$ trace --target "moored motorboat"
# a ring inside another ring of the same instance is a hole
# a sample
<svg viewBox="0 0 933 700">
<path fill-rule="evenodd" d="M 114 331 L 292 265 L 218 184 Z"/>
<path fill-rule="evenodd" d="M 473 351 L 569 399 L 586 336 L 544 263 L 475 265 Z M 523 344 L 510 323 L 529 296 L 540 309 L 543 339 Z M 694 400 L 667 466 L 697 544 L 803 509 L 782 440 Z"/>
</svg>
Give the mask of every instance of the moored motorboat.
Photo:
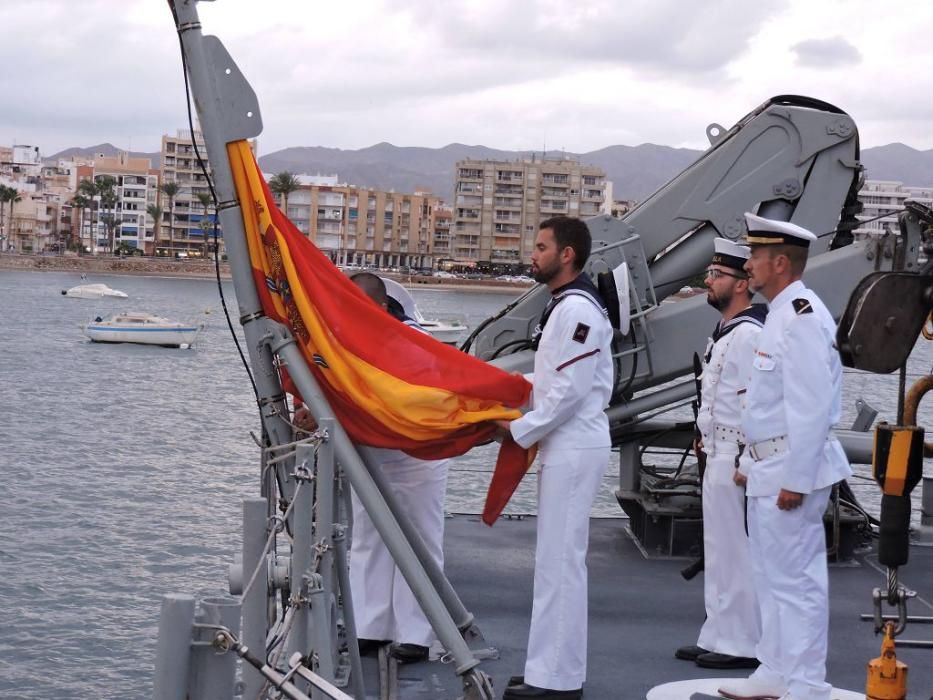
<svg viewBox="0 0 933 700">
<path fill-rule="evenodd" d="M 455 344 L 461 340 L 467 327 L 457 321 L 451 321 L 429 320 L 416 316 L 415 319 L 423 329 L 436 339 L 444 343 L 451 344 Z"/>
<path fill-rule="evenodd" d="M 81 328 L 92 342 L 117 343 L 133 343 L 186 348 L 191 346 L 203 328 L 203 324 L 183 323 L 145 313 L 128 312 L 116 314 L 105 320 L 99 317 Z"/>
<path fill-rule="evenodd" d="M 96 299 L 105 297 L 122 298 L 128 298 L 127 294 L 121 291 L 113 289 L 106 285 L 101 283 L 86 284 L 79 285 L 66 290 L 62 290 L 62 295 L 73 298 Z"/>
<path fill-rule="evenodd" d="M 462 337 L 467 327 L 458 321 L 446 321 L 430 319 L 425 319 L 409 291 L 402 285 L 394 280 L 384 277 L 383 281 L 386 286 L 387 294 L 398 302 L 407 316 L 413 320 L 435 339 L 447 344 L 456 344 Z"/>
</svg>

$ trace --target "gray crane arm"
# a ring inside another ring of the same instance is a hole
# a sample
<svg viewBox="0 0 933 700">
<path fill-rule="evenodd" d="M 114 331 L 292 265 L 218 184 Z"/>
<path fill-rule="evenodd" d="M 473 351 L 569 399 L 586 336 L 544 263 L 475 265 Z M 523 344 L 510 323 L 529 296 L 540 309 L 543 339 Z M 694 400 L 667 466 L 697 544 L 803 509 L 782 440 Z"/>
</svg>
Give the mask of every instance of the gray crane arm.
<svg viewBox="0 0 933 700">
<path fill-rule="evenodd" d="M 593 278 L 626 262 L 630 277 L 631 332 L 616 342 L 617 388 L 614 405 L 626 402 L 631 395 L 690 373 L 692 352 L 702 350 L 718 317 L 701 296 L 675 303 L 664 300 L 702 272 L 711 258 L 713 237 L 737 239 L 745 234 L 744 213 L 750 211 L 771 218 L 791 221 L 823 236 L 813 245 L 805 281 L 821 295 L 837 319 L 857 281 L 874 269 L 878 259 L 862 244 L 851 244 L 851 233 L 833 231 L 854 228 L 861 173 L 857 127 L 851 117 L 832 105 L 807 97 L 783 96 L 766 101 L 728 130 L 714 123 L 706 129 L 711 146 L 692 164 L 620 219 L 602 215 L 586 220 L 594 239 L 593 254 L 585 269 Z M 474 334 L 471 350 L 479 356 L 511 370 L 528 371 L 533 362 L 533 353 L 525 348 L 549 295 L 545 287 L 538 286 Z M 663 400 L 672 400 L 667 391 Z"/>
</svg>

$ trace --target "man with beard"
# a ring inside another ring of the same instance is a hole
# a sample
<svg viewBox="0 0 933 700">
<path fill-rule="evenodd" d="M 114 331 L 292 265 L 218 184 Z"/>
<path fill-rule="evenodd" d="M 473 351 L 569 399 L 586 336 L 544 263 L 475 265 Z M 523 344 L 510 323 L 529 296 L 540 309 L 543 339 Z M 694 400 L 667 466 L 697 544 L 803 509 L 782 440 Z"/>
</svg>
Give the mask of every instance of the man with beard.
<svg viewBox="0 0 933 700">
<path fill-rule="evenodd" d="M 832 688 L 825 680 L 828 638 L 828 577 L 823 517 L 833 484 L 851 475 L 851 469 L 832 428 L 841 418 L 842 367 L 835 345 L 836 326 L 824 303 L 800 281 L 814 234 L 794 224 L 746 214 L 750 257 L 745 266 L 751 288 L 769 300 L 770 310 L 759 339 L 748 388 L 742 423 L 751 459 L 742 466 L 747 473 L 748 527 L 754 575 L 761 613 L 762 635 L 755 652 L 761 664 L 749 678 L 724 684 L 718 691 L 725 697 L 740 700 L 778 696 L 785 700 L 829 700 Z"/>
<path fill-rule="evenodd" d="M 611 347 L 612 329 L 604 302 L 589 277 L 581 272 L 592 250 L 589 229 L 581 219 L 556 216 L 540 224 L 532 257 L 532 270 L 535 280 L 547 286 L 551 294 L 533 341 L 535 346 L 532 409 L 518 420 L 496 422 L 523 447 L 539 444 L 537 537 L 533 608 L 524 676 L 513 677 L 502 698 L 580 699 L 586 670 L 587 619 L 587 577 L 586 560 L 590 511 L 608 463 L 611 443 L 606 412 L 613 386 Z"/>
<path fill-rule="evenodd" d="M 760 624 L 745 523 L 745 496 L 742 484 L 734 481 L 743 451 L 745 439 L 740 426 L 747 380 L 751 372 L 758 338 L 767 313 L 765 304 L 751 304 L 752 295 L 744 268 L 751 249 L 723 238 L 715 238 L 712 261 L 706 272 L 707 302 L 723 314 L 707 345 L 701 378 L 701 398 L 697 424 L 701 437 L 696 447 L 705 451 L 707 458 L 702 487 L 704 554 L 704 594 L 706 617 L 696 645 L 681 647 L 675 653 L 676 658 L 694 661 L 703 668 L 731 669 L 756 667 L 755 649 L 760 635 Z"/>
</svg>

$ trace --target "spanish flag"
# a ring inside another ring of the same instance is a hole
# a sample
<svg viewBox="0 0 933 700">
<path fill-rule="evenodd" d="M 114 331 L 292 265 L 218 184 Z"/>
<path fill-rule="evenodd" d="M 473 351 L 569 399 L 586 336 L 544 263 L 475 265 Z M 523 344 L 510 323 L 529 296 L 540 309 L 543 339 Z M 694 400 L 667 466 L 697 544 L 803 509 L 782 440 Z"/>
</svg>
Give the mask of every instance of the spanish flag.
<svg viewBox="0 0 933 700">
<path fill-rule="evenodd" d="M 353 441 L 368 446 L 398 449 L 421 459 L 438 459 L 457 456 L 492 438 L 496 429 L 490 421 L 519 418 L 518 408 L 528 400 L 530 386 L 524 378 L 502 371 L 403 324 L 378 307 L 279 211 L 246 141 L 228 143 L 228 154 L 242 211 L 253 276 L 265 314 L 289 327 L 337 417 Z M 507 438 L 501 448 L 482 517 L 490 526 L 499 515 L 531 462 L 529 453 Z M 298 395 L 283 369 L 282 383 L 289 392 Z"/>
</svg>

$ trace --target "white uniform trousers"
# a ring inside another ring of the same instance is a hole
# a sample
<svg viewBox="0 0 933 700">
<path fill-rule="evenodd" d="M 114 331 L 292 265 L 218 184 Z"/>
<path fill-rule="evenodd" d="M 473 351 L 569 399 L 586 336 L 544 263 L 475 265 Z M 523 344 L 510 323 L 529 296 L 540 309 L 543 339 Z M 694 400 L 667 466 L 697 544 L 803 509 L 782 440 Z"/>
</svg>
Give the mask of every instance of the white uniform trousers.
<svg viewBox="0 0 933 700">
<path fill-rule="evenodd" d="M 738 453 L 738 444 L 721 441 L 715 444 L 712 456 L 708 456 L 702 487 L 704 558 L 704 592 L 706 619 L 701 629 L 697 645 L 709 651 L 743 657 L 753 657 L 760 637 L 760 618 L 750 550 L 745 521 L 745 489 L 734 484 L 735 458 Z"/>
<path fill-rule="evenodd" d="M 361 502 L 352 492 L 353 527 L 349 566 L 350 584 L 358 638 L 384 640 L 429 646 L 435 637 L 433 630 Z M 382 469 L 403 510 L 421 536 L 432 558 L 443 567 L 444 500 L 447 476 L 447 461 L 421 461 L 400 453 L 398 461 L 383 460 L 376 468 Z"/>
<path fill-rule="evenodd" d="M 830 700 L 831 685 L 825 682 L 825 668 L 828 640 L 828 576 L 823 516 L 832 487 L 826 487 L 805 495 L 801 506 L 788 512 L 778 509 L 775 495 L 749 498 L 748 519 L 754 571 L 761 609 L 762 635 L 755 654 L 762 664 L 753 675 L 766 683 L 786 686 L 794 700 Z"/>
<path fill-rule="evenodd" d="M 557 690 L 574 690 L 580 688 L 585 680 L 587 652 L 587 577 L 586 556 L 588 544 L 590 511 L 608 464 L 610 451 L 609 447 L 582 449 L 575 448 L 555 449 L 549 447 L 539 469 L 537 535 L 533 606 L 524 676 L 526 683 L 539 687 Z"/>
</svg>

